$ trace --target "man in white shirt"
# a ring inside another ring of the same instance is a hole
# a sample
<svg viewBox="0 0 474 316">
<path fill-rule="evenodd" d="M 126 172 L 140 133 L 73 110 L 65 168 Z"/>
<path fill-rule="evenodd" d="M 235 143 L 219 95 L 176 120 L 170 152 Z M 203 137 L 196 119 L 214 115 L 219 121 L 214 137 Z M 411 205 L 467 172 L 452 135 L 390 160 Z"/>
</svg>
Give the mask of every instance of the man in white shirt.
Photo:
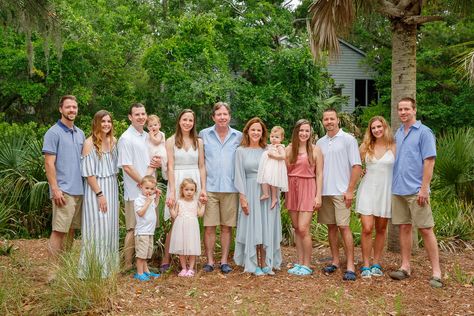
<svg viewBox="0 0 474 316">
<path fill-rule="evenodd" d="M 342 131 L 339 126 L 339 120 L 336 109 L 326 109 L 323 114 L 323 124 L 327 132 L 325 136 L 318 140 L 317 145 L 321 148 L 324 158 L 322 197 L 322 206 L 318 214 L 318 222 L 328 226 L 328 234 L 332 257 L 332 263 L 323 269 L 326 274 L 330 274 L 334 272 L 338 269 L 340 261 L 339 256 L 338 239 L 337 234 L 339 229 L 345 246 L 345 253 L 347 261 L 347 269 L 343 276 L 343 280 L 354 281 L 356 278 L 354 262 L 354 249 L 352 233 L 349 226 L 350 220 L 350 210 L 354 195 L 354 190 L 361 173 L 361 160 L 356 139 L 351 135 Z"/>
<path fill-rule="evenodd" d="M 121 136 L 118 142 L 118 166 L 123 169 L 124 194 L 125 206 L 124 204 L 126 228 L 127 232 L 124 243 L 124 248 L 125 270 L 129 270 L 133 267 L 134 245 L 134 231 L 136 223 L 134 208 L 134 200 L 139 196 L 140 192 L 139 184 L 141 180 L 145 175 L 148 167 L 157 168 L 161 166 L 161 161 L 159 157 L 154 157 L 150 162 L 147 143 L 148 134 L 143 130 L 147 119 L 147 114 L 144 105 L 139 103 L 135 103 L 130 107 L 128 117 L 131 122 L 130 126 Z"/>
</svg>

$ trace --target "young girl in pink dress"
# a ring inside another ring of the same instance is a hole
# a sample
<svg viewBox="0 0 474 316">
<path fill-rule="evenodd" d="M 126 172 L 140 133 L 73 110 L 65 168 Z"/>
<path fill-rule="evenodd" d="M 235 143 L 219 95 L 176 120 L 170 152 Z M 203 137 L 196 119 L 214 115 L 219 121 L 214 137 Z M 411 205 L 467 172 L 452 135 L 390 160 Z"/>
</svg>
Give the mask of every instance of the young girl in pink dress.
<svg viewBox="0 0 474 316">
<path fill-rule="evenodd" d="M 267 146 L 267 150 L 262 155 L 259 165 L 257 177 L 257 182 L 262 184 L 262 193 L 261 200 L 268 199 L 270 196 L 270 189 L 271 191 L 271 208 L 274 208 L 278 200 L 278 188 L 283 192 L 288 192 L 288 183 L 287 170 L 285 162 L 285 147 L 281 143 L 284 138 L 284 129 L 278 125 L 272 128 L 270 135 L 270 145 Z"/>
<path fill-rule="evenodd" d="M 196 259 L 201 253 L 200 231 L 197 217 L 203 216 L 204 212 L 204 206 L 199 203 L 196 197 L 197 185 L 193 179 L 189 178 L 185 178 L 180 185 L 179 189 L 180 197 L 173 208 L 169 210 L 174 221 L 171 236 L 169 253 L 174 254 L 178 254 L 182 269 L 178 276 L 185 277 L 191 277 L 195 275 L 194 267 Z"/>
</svg>

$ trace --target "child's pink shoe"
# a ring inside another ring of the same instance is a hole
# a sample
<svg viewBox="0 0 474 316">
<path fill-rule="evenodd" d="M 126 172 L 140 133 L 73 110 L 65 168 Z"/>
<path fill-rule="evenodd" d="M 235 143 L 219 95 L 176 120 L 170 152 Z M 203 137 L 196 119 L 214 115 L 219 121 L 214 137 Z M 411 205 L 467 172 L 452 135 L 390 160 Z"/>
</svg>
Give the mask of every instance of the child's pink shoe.
<svg viewBox="0 0 474 316">
<path fill-rule="evenodd" d="M 178 276 L 183 277 L 187 276 L 188 270 L 184 269 L 182 269 L 178 275 Z"/>
<path fill-rule="evenodd" d="M 190 269 L 188 270 L 187 271 L 187 272 L 185 276 L 188 277 L 194 277 L 195 275 L 195 271 L 191 269 Z"/>
</svg>

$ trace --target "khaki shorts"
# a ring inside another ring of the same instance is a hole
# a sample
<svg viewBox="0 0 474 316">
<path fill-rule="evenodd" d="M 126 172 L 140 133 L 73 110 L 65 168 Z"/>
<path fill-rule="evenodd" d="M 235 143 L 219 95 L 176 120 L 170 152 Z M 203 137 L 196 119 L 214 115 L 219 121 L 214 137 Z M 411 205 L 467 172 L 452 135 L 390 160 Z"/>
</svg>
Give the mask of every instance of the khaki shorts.
<svg viewBox="0 0 474 316">
<path fill-rule="evenodd" d="M 135 255 L 137 258 L 144 259 L 151 259 L 153 252 L 153 235 L 136 235 L 135 238 Z"/>
<path fill-rule="evenodd" d="M 53 206 L 52 209 L 52 230 L 57 232 L 68 233 L 70 228 L 77 229 L 81 229 L 82 206 L 83 196 L 75 196 L 69 195 L 63 192 L 63 195 L 66 202 L 63 206 L 59 207 L 52 201 Z"/>
<path fill-rule="evenodd" d="M 234 227 L 236 226 L 239 195 L 238 193 L 207 192 L 208 199 L 203 218 L 203 222 L 204 226 L 225 226 Z"/>
<path fill-rule="evenodd" d="M 136 220 L 134 208 L 134 200 L 124 201 L 125 222 L 127 232 L 128 231 L 134 229 L 135 229 L 136 224 Z"/>
<path fill-rule="evenodd" d="M 350 208 L 347 208 L 344 201 L 344 196 L 322 196 L 322 205 L 318 213 L 318 223 L 329 225 L 331 224 L 335 224 L 338 226 L 349 226 L 350 222 Z"/>
<path fill-rule="evenodd" d="M 420 206 L 417 202 L 418 195 L 392 195 L 392 223 L 395 225 L 406 224 L 410 224 L 414 225 L 419 228 L 429 228 L 434 227 L 434 222 L 429 198 L 425 206 Z"/>
</svg>

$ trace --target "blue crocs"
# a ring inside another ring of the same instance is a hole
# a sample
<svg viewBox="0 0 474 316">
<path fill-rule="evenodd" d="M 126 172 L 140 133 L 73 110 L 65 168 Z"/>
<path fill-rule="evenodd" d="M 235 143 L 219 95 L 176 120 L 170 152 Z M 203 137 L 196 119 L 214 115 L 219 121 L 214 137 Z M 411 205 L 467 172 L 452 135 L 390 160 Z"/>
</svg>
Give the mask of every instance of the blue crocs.
<svg viewBox="0 0 474 316">
<path fill-rule="evenodd" d="M 290 274 L 296 274 L 296 273 L 300 268 L 301 266 L 299 264 L 295 263 L 294 266 L 287 271 Z"/>
<path fill-rule="evenodd" d="M 157 278 L 161 276 L 161 275 L 156 273 L 150 272 L 144 272 L 144 274 L 150 278 L 150 277 Z"/>
<path fill-rule="evenodd" d="M 378 264 L 375 264 L 370 267 L 370 268 L 372 276 L 378 277 L 383 276 L 383 271 L 382 267 Z"/>
<path fill-rule="evenodd" d="M 259 267 L 257 267 L 254 273 L 255 276 L 264 276 L 265 274 L 261 268 Z"/>
<path fill-rule="evenodd" d="M 139 281 L 150 281 L 150 279 L 145 273 L 141 274 L 135 273 L 134 278 L 135 279 L 137 279 Z"/>
<path fill-rule="evenodd" d="M 312 274 L 313 272 L 313 270 L 309 268 L 310 267 L 304 265 L 300 265 L 299 269 L 295 272 L 295 275 L 303 276 L 307 276 Z"/>
<path fill-rule="evenodd" d="M 361 272 L 361 277 L 364 278 L 371 278 L 372 274 L 371 272 L 371 268 L 363 266 L 363 267 L 360 268 Z"/>
</svg>

